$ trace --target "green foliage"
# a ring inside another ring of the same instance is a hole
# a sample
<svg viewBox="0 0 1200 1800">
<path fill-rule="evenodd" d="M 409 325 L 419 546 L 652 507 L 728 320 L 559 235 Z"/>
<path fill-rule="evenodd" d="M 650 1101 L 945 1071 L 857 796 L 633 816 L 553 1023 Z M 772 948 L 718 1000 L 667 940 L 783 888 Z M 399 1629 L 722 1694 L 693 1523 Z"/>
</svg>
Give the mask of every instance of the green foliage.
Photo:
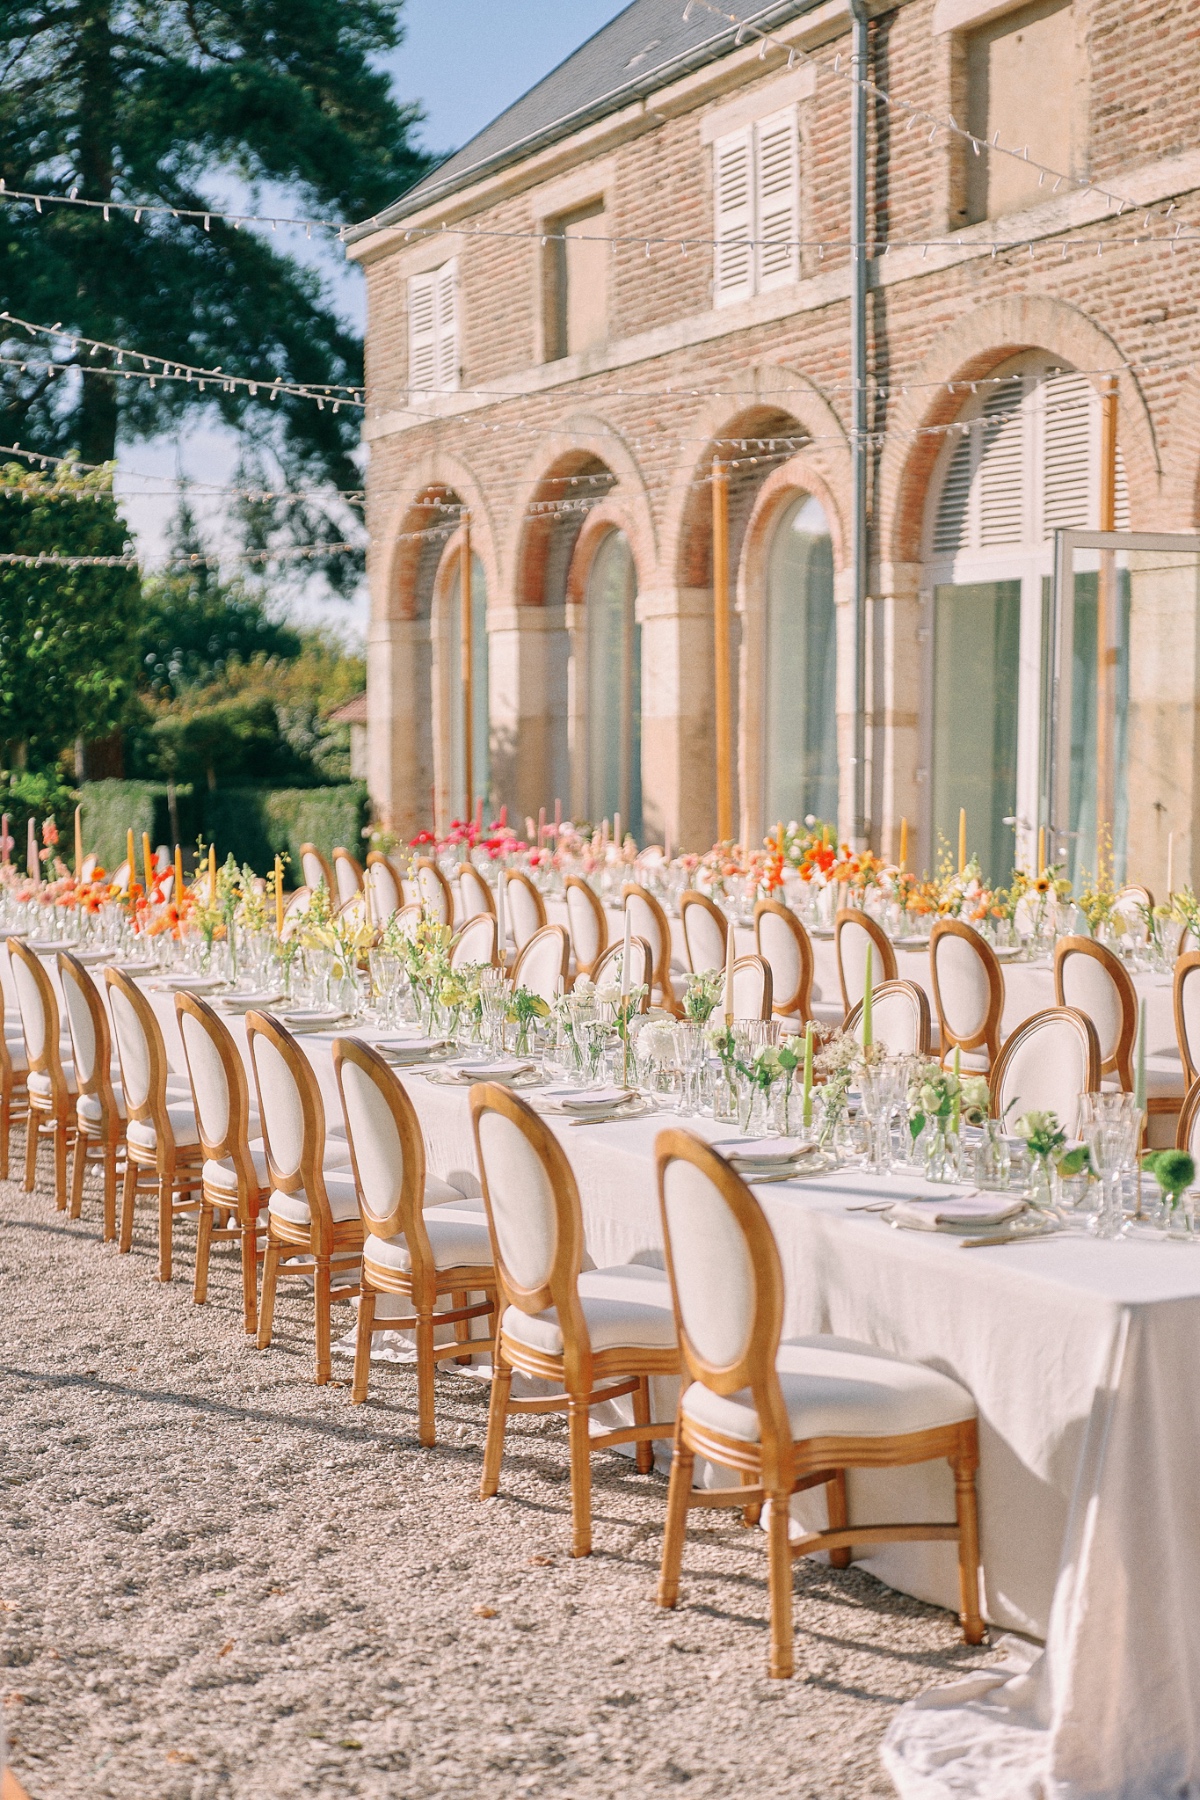
<svg viewBox="0 0 1200 1800">
<path fill-rule="evenodd" d="M 139 852 L 142 832 L 148 832 L 154 845 L 174 843 L 168 788 L 163 783 L 110 779 L 83 783 L 79 791 L 85 851 L 97 853 L 104 868 L 113 869 L 125 858 L 127 829 L 133 828 Z M 185 847 L 194 841 L 198 828 L 193 792 L 188 785 L 176 789 L 176 812 L 179 823 L 179 840 Z M 59 826 L 63 830 L 63 815 L 59 814 Z"/>
<path fill-rule="evenodd" d="M 15 840 L 11 856 L 25 869 L 28 820 L 32 817 L 39 829 L 44 820 L 53 815 L 62 836 L 62 849 L 68 862 L 73 858 L 73 846 L 70 828 L 76 796 L 63 786 L 54 771 L 14 771 L 0 778 L 0 813 L 9 816 L 9 834 Z"/>
<path fill-rule="evenodd" d="M 11 0 L 0 12 L 0 167 L 10 187 L 203 210 L 214 192 L 243 193 L 254 211 L 267 183 L 277 209 L 336 219 L 367 216 L 411 185 L 429 165 L 408 139 L 420 112 L 393 102 L 380 57 L 399 44 L 401 0 L 256 0 L 251 6 L 152 0 L 131 9 L 106 0 Z M 7 439 L 54 450 L 74 444 L 89 463 L 110 459 L 117 442 L 171 430 L 185 417 L 207 412 L 270 448 L 290 481 L 357 490 L 358 411 L 270 395 L 268 383 L 358 383 L 362 373 L 361 341 L 340 319 L 316 272 L 288 253 L 288 234 L 151 213 L 133 215 L 13 204 L 0 213 L 5 306 L 22 317 L 65 324 L 54 360 L 88 371 L 82 379 L 9 365 L 0 388 Z M 256 379 L 259 390 L 120 379 L 106 354 L 90 355 L 71 332 Z M 267 521 L 284 536 L 330 542 L 345 538 L 344 510 L 293 500 Z M 331 578 L 345 580 L 353 571 L 344 562 L 330 567 Z M 29 346 L 14 330 L 7 342 Z"/>
<path fill-rule="evenodd" d="M 295 789 L 237 787 L 219 788 L 203 797 L 203 823 L 206 838 L 217 845 L 220 856 L 228 853 L 265 871 L 277 853 L 290 859 L 290 883 L 300 882 L 300 846 L 313 841 L 328 857 L 337 845 L 360 854 L 367 802 L 365 784 L 348 782 L 335 786 Z"/>
<path fill-rule="evenodd" d="M 77 736 L 101 737 L 117 726 L 128 706 L 134 684 L 134 630 L 139 604 L 138 576 L 135 568 L 0 565 L 0 740 L 9 747 L 6 759 L 46 769 Z M 0 551 L 6 553 L 120 557 L 130 553 L 129 536 L 112 500 L 111 469 L 81 475 L 66 465 L 52 478 L 9 463 L 0 474 Z"/>
</svg>

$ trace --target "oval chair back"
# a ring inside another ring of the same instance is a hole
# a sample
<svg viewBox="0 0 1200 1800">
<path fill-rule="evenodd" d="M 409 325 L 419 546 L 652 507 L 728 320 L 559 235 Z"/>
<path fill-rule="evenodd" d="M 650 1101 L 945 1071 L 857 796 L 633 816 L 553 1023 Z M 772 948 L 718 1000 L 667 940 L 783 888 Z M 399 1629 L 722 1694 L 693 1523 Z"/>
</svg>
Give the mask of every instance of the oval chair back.
<svg viewBox="0 0 1200 1800">
<path fill-rule="evenodd" d="M 776 900 L 764 899 L 756 903 L 754 914 L 756 952 L 767 962 L 772 974 L 773 1009 L 776 1016 L 806 1023 L 811 1016 L 811 997 L 814 969 L 813 949 L 807 930 L 791 908 Z"/>
<path fill-rule="evenodd" d="M 507 870 L 501 872 L 500 879 L 505 884 L 505 910 L 508 934 L 515 952 L 519 953 L 536 934 L 546 927 L 547 917 L 543 897 L 531 879 L 521 871 Z"/>
<path fill-rule="evenodd" d="M 336 1038 L 333 1047 L 333 1061 L 363 1224 L 367 1233 L 385 1240 L 403 1234 L 411 1256 L 414 1279 L 433 1273 L 433 1258 L 422 1210 L 425 1182 L 425 1149 L 419 1121 L 403 1085 L 378 1051 L 356 1039 Z"/>
<path fill-rule="evenodd" d="M 1186 1083 L 1189 1088 L 1200 1073 L 1200 951 L 1192 950 L 1185 953 L 1176 960 L 1173 979 L 1175 1031 Z"/>
<path fill-rule="evenodd" d="M 386 924 L 403 904 L 403 893 L 400 878 L 390 860 L 380 852 L 370 851 L 366 859 L 365 883 L 370 892 L 372 918 L 380 925 Z"/>
<path fill-rule="evenodd" d="M 484 914 L 496 916 L 495 899 L 490 885 L 472 863 L 465 861 L 459 865 L 458 876 L 461 909 L 464 922 Z"/>
<path fill-rule="evenodd" d="M 494 967 L 498 965 L 497 920 L 492 914 L 479 913 L 469 919 L 459 932 L 451 947 L 450 963 L 453 970 L 472 965 L 486 964 Z"/>
<path fill-rule="evenodd" d="M 1003 972 L 992 947 L 974 928 L 958 920 L 939 920 L 930 935 L 931 984 L 938 1016 L 942 1059 L 948 1061 L 953 1050 L 959 1049 L 961 1066 L 982 1071 L 989 1069 L 998 1053 L 1005 994 Z"/>
<path fill-rule="evenodd" d="M 1138 1008 L 1136 991 L 1126 966 L 1106 947 L 1080 935 L 1058 938 L 1054 959 L 1055 1000 L 1059 1007 L 1075 1008 L 1091 1018 L 1098 1040 L 1101 1076 L 1115 1072 L 1122 1089 L 1129 1093 L 1133 1086 L 1132 1053 L 1137 1028 Z"/>
<path fill-rule="evenodd" d="M 311 1213 L 311 1238 L 317 1255 L 329 1255 L 333 1244 L 334 1222 L 324 1180 L 325 1128 L 324 1108 L 315 1072 L 292 1035 L 272 1016 L 251 1011 L 246 1016 L 246 1026 L 271 1189 L 285 1195 L 302 1195 Z"/>
<path fill-rule="evenodd" d="M 1096 1030 L 1089 1016 L 1073 1008 L 1057 1007 L 1042 1010 L 1020 1024 L 1004 1043 L 990 1076 L 993 1115 L 1003 1121 L 1007 1130 L 1028 1110 L 1053 1111 L 1070 1138 L 1078 1134 L 1080 1096 L 1100 1088 L 1100 1054 Z"/>
<path fill-rule="evenodd" d="M 1200 1170 L 1200 1078 L 1189 1085 L 1177 1122 L 1175 1148 L 1188 1151 L 1192 1155 Z"/>
<path fill-rule="evenodd" d="M 99 863 L 99 859 L 97 853 L 88 853 L 84 857 L 78 873 L 78 878 L 81 884 L 86 885 L 92 881 Z"/>
<path fill-rule="evenodd" d="M 112 1043 L 108 1018 L 98 989 L 85 966 L 70 952 L 59 951 L 56 957 L 71 1043 L 77 1090 L 80 1099 L 88 1097 L 94 1105 L 81 1110 L 91 1115 L 97 1135 L 105 1135 L 113 1129 L 120 1136 L 120 1115 L 111 1079 Z"/>
<path fill-rule="evenodd" d="M 364 876 L 362 866 L 354 856 L 343 847 L 335 847 L 333 854 L 333 865 L 336 888 L 336 900 L 339 905 L 343 905 L 355 895 L 361 893 L 364 887 Z"/>
<path fill-rule="evenodd" d="M 50 1112 L 67 1101 L 67 1087 L 60 1052 L 60 1014 L 54 988 L 40 959 L 20 938 L 9 938 L 7 944 L 30 1072 L 30 1091 L 39 1110 Z"/>
<path fill-rule="evenodd" d="M 676 1013 L 680 1012 L 671 981 L 671 934 L 666 914 L 657 899 L 641 886 L 627 882 L 622 889 L 623 908 L 632 914 L 632 935 L 645 939 L 650 945 L 654 961 L 654 981 L 651 1002 Z"/>
<path fill-rule="evenodd" d="M 453 924 L 454 910 L 453 894 L 448 881 L 438 864 L 430 858 L 419 858 L 416 865 L 416 880 L 418 893 L 425 917 L 435 923 L 448 926 Z"/>
<path fill-rule="evenodd" d="M 572 875 L 567 877 L 564 887 L 569 930 L 575 957 L 576 975 L 592 976 L 596 965 L 608 946 L 608 924 L 606 911 L 598 895 L 583 877 Z"/>
<path fill-rule="evenodd" d="M 873 946 L 872 985 L 876 986 L 899 977 L 894 949 L 882 927 L 859 908 L 841 908 L 835 915 L 835 944 L 840 985 L 846 1014 L 862 999 L 865 988 L 867 946 Z"/>
<path fill-rule="evenodd" d="M 639 1009 L 643 1013 L 649 1010 L 653 986 L 654 962 L 651 948 L 645 939 L 633 936 L 631 940 L 631 964 L 630 987 L 643 987 L 645 991 Z M 623 940 L 609 945 L 593 966 L 590 978 L 597 987 L 612 983 L 619 984 L 622 976 Z"/>
<path fill-rule="evenodd" d="M 711 899 L 689 889 L 680 896 L 680 918 L 689 970 L 694 974 L 722 970 L 725 964 L 727 936 L 730 926 L 725 914 Z"/>
<path fill-rule="evenodd" d="M 420 902 L 410 902 L 401 908 L 396 916 L 398 928 L 402 935 L 412 936 L 424 916 L 424 910 Z"/>
<path fill-rule="evenodd" d="M 1117 893 L 1113 905 L 1113 915 L 1123 926 L 1126 935 L 1136 943 L 1146 944 L 1149 934 L 1149 917 L 1153 910 L 1154 901 L 1152 892 L 1146 887 L 1135 884 L 1127 884 Z"/>
<path fill-rule="evenodd" d="M 330 862 L 313 843 L 303 843 L 300 850 L 300 861 L 305 885 L 312 890 L 323 883 L 332 906 L 337 892 L 337 886 Z"/>
<path fill-rule="evenodd" d="M 517 955 L 512 968 L 513 988 L 524 986 L 550 1004 L 565 988 L 569 965 L 569 939 L 565 926 L 547 925 L 527 940 Z"/>
<path fill-rule="evenodd" d="M 873 1042 L 882 1046 L 889 1056 L 912 1055 L 927 1060 L 931 1052 L 932 1027 L 928 997 L 919 985 L 907 980 L 898 979 L 873 986 L 872 1030 Z M 861 1043 L 863 1003 L 861 999 L 847 1016 L 845 1028 Z"/>
<path fill-rule="evenodd" d="M 554 1307 L 562 1333 L 568 1377 L 574 1385 L 590 1387 L 590 1344 L 577 1289 L 584 1248 L 582 1213 L 575 1179 L 564 1150 L 548 1126 L 521 1099 L 499 1084 L 479 1083 L 470 1090 L 470 1110 L 497 1277 L 504 1303 L 532 1316 Z"/>
<path fill-rule="evenodd" d="M 772 1014 L 772 976 L 770 968 L 762 956 L 746 955 L 735 960 L 733 972 L 733 999 L 735 1020 L 770 1021 Z"/>
<path fill-rule="evenodd" d="M 6 1011 L 3 987 L 0 985 L 0 1180 L 8 1180 L 12 1124 L 27 1121 L 27 1087 L 28 1059 L 19 1017 L 10 1024 L 5 1016 Z"/>
</svg>

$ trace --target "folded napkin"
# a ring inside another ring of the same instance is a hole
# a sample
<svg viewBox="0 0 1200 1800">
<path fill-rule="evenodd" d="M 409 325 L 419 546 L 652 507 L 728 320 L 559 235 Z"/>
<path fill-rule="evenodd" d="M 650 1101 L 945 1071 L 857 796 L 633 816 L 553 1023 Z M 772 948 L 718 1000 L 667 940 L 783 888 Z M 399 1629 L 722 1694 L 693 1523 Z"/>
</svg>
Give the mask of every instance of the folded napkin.
<svg viewBox="0 0 1200 1800">
<path fill-rule="evenodd" d="M 447 1065 L 443 1072 L 444 1078 L 465 1085 L 472 1085 L 478 1082 L 490 1082 L 510 1084 L 522 1076 L 533 1072 L 534 1064 L 529 1061 L 520 1061 L 511 1059 L 489 1063 L 474 1061 L 465 1064 Z"/>
<path fill-rule="evenodd" d="M 432 1056 L 450 1048 L 448 1040 L 422 1036 L 405 1038 L 390 1038 L 377 1040 L 375 1046 L 388 1061 L 397 1064 L 419 1063 L 427 1060 Z"/>
<path fill-rule="evenodd" d="M 254 993 L 242 991 L 223 994 L 219 1001 L 223 1009 L 236 1013 L 265 1009 L 278 1003 L 282 996 L 278 991 Z"/>
<path fill-rule="evenodd" d="M 888 1216 L 892 1222 L 905 1227 L 927 1230 L 957 1231 L 998 1226 L 1013 1218 L 1023 1210 L 1025 1203 L 1023 1199 L 1006 1200 L 999 1196 L 976 1193 L 968 1193 L 944 1198 L 914 1198 L 896 1202 L 890 1209 Z"/>
<path fill-rule="evenodd" d="M 340 1026 L 349 1022 L 349 1015 L 345 1013 L 304 1011 L 283 1014 L 283 1022 L 287 1029 L 294 1033 L 304 1033 L 321 1031 Z"/>
<path fill-rule="evenodd" d="M 712 1147 L 736 1169 L 763 1169 L 795 1163 L 803 1158 L 817 1153 L 817 1146 L 807 1141 L 793 1138 L 733 1138 L 714 1143 Z"/>
<path fill-rule="evenodd" d="M 636 1097 L 635 1090 L 617 1086 L 608 1086 L 589 1089 L 570 1089 L 553 1091 L 551 1097 L 564 1112 L 588 1112 L 615 1109 Z"/>
<path fill-rule="evenodd" d="M 224 985 L 221 977 L 180 974 L 173 976 L 165 977 L 150 984 L 156 991 L 206 993 L 219 989 Z M 237 998 L 233 994 L 228 998 Z"/>
</svg>

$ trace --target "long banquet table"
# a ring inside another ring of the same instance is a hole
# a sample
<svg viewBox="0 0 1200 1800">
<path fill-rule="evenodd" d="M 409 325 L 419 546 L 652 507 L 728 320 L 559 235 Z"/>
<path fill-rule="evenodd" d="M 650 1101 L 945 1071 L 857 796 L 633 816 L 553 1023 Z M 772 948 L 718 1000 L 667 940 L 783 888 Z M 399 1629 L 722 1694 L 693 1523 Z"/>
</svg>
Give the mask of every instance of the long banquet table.
<svg viewBox="0 0 1200 1800">
<path fill-rule="evenodd" d="M 979 1408 L 981 1452 L 979 1483 L 985 1614 L 993 1624 L 1045 1641 L 1044 1651 L 1027 1674 L 986 1676 L 902 1708 L 883 1751 L 901 1794 L 919 1800 L 975 1794 L 987 1800 L 1157 1800 L 1200 1791 L 1200 1528 L 1200 1388 L 1194 1372 L 1200 1333 L 1200 1256 L 1163 1241 L 1102 1242 L 1074 1235 L 966 1252 L 955 1236 L 893 1229 L 875 1214 L 847 1209 L 877 1195 L 913 1192 L 911 1181 L 840 1172 L 757 1189 L 778 1242 L 785 1272 L 785 1335 L 834 1331 L 942 1368 L 970 1389 Z M 633 1261 L 663 1266 L 652 1154 L 657 1132 L 679 1118 L 660 1114 L 596 1126 L 553 1120 L 578 1177 L 590 1259 L 597 1266 Z M 430 1168 L 467 1192 L 479 1192 L 466 1092 L 412 1071 L 401 1076 L 422 1122 Z M 851 1476 L 851 1518 L 952 1518 L 949 1470 L 932 1465 Z M 888 1546 L 864 1565 L 898 1590 L 957 1611 L 954 1546 L 934 1543 Z M 328 1104 L 337 1108 L 329 1032 L 301 1038 Z M 172 994 L 146 984 L 175 1067 L 183 1068 Z M 687 1126 L 712 1140 L 729 1129 L 695 1118 Z M 245 1050 L 244 1026 L 234 1017 L 229 1024 Z"/>
</svg>

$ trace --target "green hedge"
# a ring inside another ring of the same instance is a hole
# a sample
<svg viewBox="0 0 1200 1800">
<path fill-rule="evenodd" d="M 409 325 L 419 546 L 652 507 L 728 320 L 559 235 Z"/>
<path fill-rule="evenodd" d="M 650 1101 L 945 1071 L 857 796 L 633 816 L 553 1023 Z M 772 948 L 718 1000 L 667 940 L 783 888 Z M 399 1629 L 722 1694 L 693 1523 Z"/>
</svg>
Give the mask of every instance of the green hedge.
<svg viewBox="0 0 1200 1800">
<path fill-rule="evenodd" d="M 362 859 L 362 831 L 367 815 L 366 784 L 354 782 L 322 787 L 281 789 L 258 786 L 221 787 L 196 793 L 189 784 L 176 787 L 180 839 L 185 850 L 192 850 L 199 834 L 214 844 L 221 861 L 229 854 L 259 870 L 268 870 L 276 853 L 289 857 L 288 886 L 300 884 L 300 844 L 312 841 L 327 855 L 340 844 Z M 82 797 L 85 848 L 96 853 L 110 870 L 124 858 L 127 829 L 132 826 L 140 853 L 141 833 L 148 830 L 153 844 L 174 843 L 166 784 L 145 781 L 107 780 L 83 784 Z"/>
</svg>

